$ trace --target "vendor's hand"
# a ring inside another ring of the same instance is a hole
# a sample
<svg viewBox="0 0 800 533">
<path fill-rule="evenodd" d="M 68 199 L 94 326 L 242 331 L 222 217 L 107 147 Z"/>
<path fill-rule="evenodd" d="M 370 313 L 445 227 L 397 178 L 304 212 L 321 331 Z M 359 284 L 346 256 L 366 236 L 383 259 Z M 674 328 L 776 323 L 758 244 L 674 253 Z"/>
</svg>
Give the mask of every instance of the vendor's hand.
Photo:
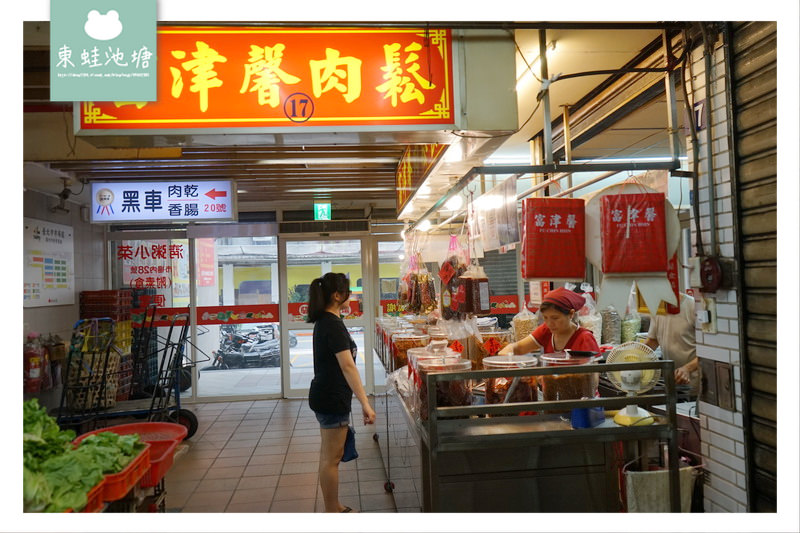
<svg viewBox="0 0 800 533">
<path fill-rule="evenodd" d="M 368 404 L 362 405 L 362 409 L 363 419 L 365 425 L 374 424 L 376 418 L 376 414 L 373 408 Z"/>
<path fill-rule="evenodd" d="M 514 355 L 514 343 L 511 343 L 499 350 L 498 355 Z"/>
<path fill-rule="evenodd" d="M 684 367 L 686 366 L 681 366 L 676 369 L 674 373 L 675 379 L 676 384 L 682 385 L 683 384 L 690 384 L 690 375 L 689 371 Z"/>
</svg>

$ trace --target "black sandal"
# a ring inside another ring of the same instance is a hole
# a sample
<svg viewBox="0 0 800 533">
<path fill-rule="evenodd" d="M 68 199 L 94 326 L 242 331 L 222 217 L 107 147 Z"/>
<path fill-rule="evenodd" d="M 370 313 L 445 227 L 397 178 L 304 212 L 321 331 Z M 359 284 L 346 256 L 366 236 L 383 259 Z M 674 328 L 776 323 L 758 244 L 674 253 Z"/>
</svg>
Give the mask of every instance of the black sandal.
<svg viewBox="0 0 800 533">
<path fill-rule="evenodd" d="M 339 511 L 342 513 L 346 513 L 353 512 L 352 508 L 346 506 L 342 511 Z"/>
</svg>

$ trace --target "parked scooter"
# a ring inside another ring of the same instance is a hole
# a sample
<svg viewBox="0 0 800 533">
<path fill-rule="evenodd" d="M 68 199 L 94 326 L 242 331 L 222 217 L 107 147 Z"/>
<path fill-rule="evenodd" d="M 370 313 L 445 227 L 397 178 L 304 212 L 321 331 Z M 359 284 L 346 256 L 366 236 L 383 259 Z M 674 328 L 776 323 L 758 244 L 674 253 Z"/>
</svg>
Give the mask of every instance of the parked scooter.
<svg viewBox="0 0 800 533">
<path fill-rule="evenodd" d="M 222 337 L 219 350 L 213 352 L 213 360 L 212 365 L 202 370 L 212 370 L 234 368 L 263 367 L 276 367 L 280 365 L 280 340 L 264 336 L 257 330 L 244 335 L 238 332 L 231 326 L 221 326 L 220 332 Z"/>
</svg>

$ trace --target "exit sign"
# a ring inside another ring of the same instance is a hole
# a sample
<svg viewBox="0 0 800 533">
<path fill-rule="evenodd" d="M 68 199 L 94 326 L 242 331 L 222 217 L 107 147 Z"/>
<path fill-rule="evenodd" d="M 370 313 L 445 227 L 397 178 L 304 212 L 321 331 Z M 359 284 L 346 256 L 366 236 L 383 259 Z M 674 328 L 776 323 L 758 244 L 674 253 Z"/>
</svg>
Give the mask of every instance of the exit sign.
<svg viewBox="0 0 800 533">
<path fill-rule="evenodd" d="M 314 220 L 331 220 L 331 203 L 314 203 Z"/>
</svg>

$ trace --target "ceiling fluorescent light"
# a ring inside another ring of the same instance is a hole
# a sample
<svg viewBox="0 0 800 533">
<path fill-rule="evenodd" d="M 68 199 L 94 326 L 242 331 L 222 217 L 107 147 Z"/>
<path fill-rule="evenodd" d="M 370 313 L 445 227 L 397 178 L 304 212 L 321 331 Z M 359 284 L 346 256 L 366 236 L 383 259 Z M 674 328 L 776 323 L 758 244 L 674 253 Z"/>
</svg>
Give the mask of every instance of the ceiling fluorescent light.
<svg viewBox="0 0 800 533">
<path fill-rule="evenodd" d="M 459 209 L 463 204 L 463 198 L 460 194 L 452 197 L 445 203 L 445 209 L 451 211 L 455 211 Z"/>
<path fill-rule="evenodd" d="M 367 192 L 390 191 L 396 189 L 389 187 L 363 187 L 361 188 L 312 188 L 290 189 L 285 191 L 288 193 L 321 193 L 344 192 Z"/>
<path fill-rule="evenodd" d="M 313 158 L 315 157 L 308 157 L 306 158 L 285 158 L 267 159 L 256 161 L 260 165 L 277 165 L 294 164 L 317 165 L 357 164 L 371 163 L 378 164 L 394 164 L 398 162 L 398 158 L 377 157 L 373 158 L 355 157 Z"/>
<path fill-rule="evenodd" d="M 493 155 L 488 158 L 484 161 L 484 165 L 531 165 L 530 158 L 529 156 L 512 156 L 514 155 L 504 156 L 501 155 L 497 156 Z"/>
</svg>

